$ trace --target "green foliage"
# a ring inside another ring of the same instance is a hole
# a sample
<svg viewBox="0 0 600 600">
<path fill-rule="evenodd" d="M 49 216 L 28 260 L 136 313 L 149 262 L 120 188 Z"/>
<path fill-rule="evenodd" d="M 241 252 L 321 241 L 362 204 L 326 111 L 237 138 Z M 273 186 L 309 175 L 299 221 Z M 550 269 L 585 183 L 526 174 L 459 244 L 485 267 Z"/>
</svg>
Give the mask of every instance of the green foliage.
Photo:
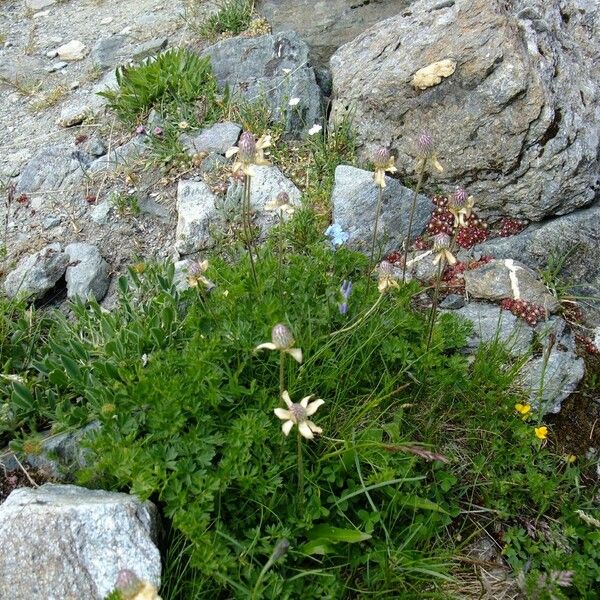
<svg viewBox="0 0 600 600">
<path fill-rule="evenodd" d="M 221 5 L 217 12 L 209 16 L 205 23 L 200 28 L 200 34 L 210 39 L 213 39 L 224 33 L 229 33 L 233 35 L 237 35 L 248 28 L 252 20 L 254 9 L 254 0 L 225 0 Z"/>
<path fill-rule="evenodd" d="M 213 122 L 220 112 L 216 103 L 217 86 L 208 57 L 203 58 L 183 48 L 167 50 L 154 59 L 148 59 L 139 65 L 119 67 L 116 72 L 118 88 L 99 93 L 107 98 L 109 107 L 115 111 L 121 120 L 129 125 L 144 116 L 150 109 L 155 108 L 162 114 L 175 114 L 194 105 L 198 107 L 203 122 Z"/>
<path fill-rule="evenodd" d="M 140 212 L 139 199 L 133 195 L 115 192 L 111 196 L 110 200 L 112 205 L 121 217 L 128 216 L 137 216 Z"/>
</svg>

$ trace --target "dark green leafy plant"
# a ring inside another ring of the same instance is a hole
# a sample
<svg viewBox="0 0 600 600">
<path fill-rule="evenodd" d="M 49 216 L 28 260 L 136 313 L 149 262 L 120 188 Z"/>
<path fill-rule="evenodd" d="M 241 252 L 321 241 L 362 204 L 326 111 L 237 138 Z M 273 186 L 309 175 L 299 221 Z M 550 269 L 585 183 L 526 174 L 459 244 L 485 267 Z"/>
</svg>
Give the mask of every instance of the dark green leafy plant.
<svg viewBox="0 0 600 600">
<path fill-rule="evenodd" d="M 247 29 L 251 23 L 254 11 L 254 0 L 225 0 L 221 5 L 218 11 L 210 16 L 200 28 L 200 34 L 210 39 L 213 39 L 224 33 L 229 33 L 233 35 L 237 35 Z"/>
</svg>

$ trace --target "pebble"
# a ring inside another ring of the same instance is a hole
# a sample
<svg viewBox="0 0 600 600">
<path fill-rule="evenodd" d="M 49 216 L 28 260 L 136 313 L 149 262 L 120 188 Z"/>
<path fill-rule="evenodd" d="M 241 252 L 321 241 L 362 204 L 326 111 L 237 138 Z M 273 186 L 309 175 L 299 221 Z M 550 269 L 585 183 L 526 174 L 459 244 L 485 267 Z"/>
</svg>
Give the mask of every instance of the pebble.
<svg viewBox="0 0 600 600">
<path fill-rule="evenodd" d="M 83 59 L 87 54 L 88 50 L 85 44 L 78 40 L 73 40 L 55 49 L 60 59 L 66 60 L 75 61 Z"/>
<path fill-rule="evenodd" d="M 57 62 L 46 68 L 47 73 L 52 73 L 60 70 L 64 68 L 68 65 L 68 63 L 64 61 L 59 61 L 61 62 Z"/>
<path fill-rule="evenodd" d="M 111 23 L 112 23 L 113 19 L 112 17 L 106 17 L 100 21 L 100 25 L 107 25 Z"/>
</svg>

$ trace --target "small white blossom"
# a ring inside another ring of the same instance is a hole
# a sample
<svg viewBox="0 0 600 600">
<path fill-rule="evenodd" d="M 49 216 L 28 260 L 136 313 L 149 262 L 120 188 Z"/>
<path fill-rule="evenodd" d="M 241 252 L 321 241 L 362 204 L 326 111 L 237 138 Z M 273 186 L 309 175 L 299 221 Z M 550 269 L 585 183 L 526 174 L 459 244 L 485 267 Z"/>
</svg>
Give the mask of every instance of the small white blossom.
<svg viewBox="0 0 600 600">
<path fill-rule="evenodd" d="M 273 410 L 277 417 L 284 421 L 282 428 L 284 435 L 288 436 L 295 423 L 301 435 L 308 439 L 313 439 L 315 434 L 321 434 L 323 430 L 307 418 L 311 416 L 325 403 L 321 398 L 309 403 L 309 402 L 315 395 L 306 396 L 298 403 L 293 403 L 287 390 L 282 393 L 282 398 L 289 409 L 277 408 Z"/>
<path fill-rule="evenodd" d="M 300 98 L 296 97 L 290 99 L 288 104 L 292 107 L 298 105 L 300 102 Z"/>
<path fill-rule="evenodd" d="M 311 136 L 315 135 L 322 131 L 322 126 L 318 124 L 314 124 L 308 131 L 308 135 Z"/>
</svg>

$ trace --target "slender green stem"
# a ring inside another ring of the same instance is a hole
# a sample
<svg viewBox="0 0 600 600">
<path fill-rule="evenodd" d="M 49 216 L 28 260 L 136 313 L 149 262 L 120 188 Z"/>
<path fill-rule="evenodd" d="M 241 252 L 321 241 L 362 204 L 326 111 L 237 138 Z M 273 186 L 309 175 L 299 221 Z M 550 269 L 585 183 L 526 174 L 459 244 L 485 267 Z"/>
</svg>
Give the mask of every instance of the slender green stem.
<svg viewBox="0 0 600 600">
<path fill-rule="evenodd" d="M 280 209 L 279 216 L 278 255 L 278 278 L 277 280 L 279 284 L 278 287 L 281 302 L 283 305 L 283 288 L 282 284 L 283 268 L 283 211 Z"/>
<path fill-rule="evenodd" d="M 285 389 L 285 353 L 280 351 L 279 381 L 279 393 L 280 399 Z"/>
<path fill-rule="evenodd" d="M 442 274 L 443 270 L 444 262 L 444 258 L 441 258 L 439 262 L 438 268 L 436 276 L 436 282 L 435 286 L 433 299 L 429 321 L 429 327 L 427 341 L 427 351 L 430 349 L 438 305 L 439 299 L 439 294 Z"/>
<path fill-rule="evenodd" d="M 258 287 L 258 280 L 252 247 L 252 236 L 251 209 L 250 198 L 251 194 L 250 189 L 251 179 L 250 175 L 246 175 L 244 185 L 243 216 L 247 251 L 249 256 L 252 274 L 256 287 Z"/>
<path fill-rule="evenodd" d="M 412 200 L 407 233 L 404 246 L 404 255 L 402 277 L 402 283 L 406 282 L 405 281 L 406 270 L 409 250 L 416 206 L 417 198 L 421 188 L 425 174 L 427 161 L 424 159 L 419 173 L 417 185 L 414 191 Z"/>
<path fill-rule="evenodd" d="M 298 492 L 299 504 L 302 505 L 304 498 L 304 468 L 303 464 L 302 443 L 302 436 L 298 428 L 297 437 L 297 450 L 298 472 Z"/>
<path fill-rule="evenodd" d="M 368 318 L 374 311 L 378 306 L 383 298 L 385 294 L 381 293 L 377 300 L 369 310 L 361 317 L 356 321 L 348 326 L 333 332 L 329 335 L 332 336 L 337 335 L 351 330 L 358 326 Z"/>
<path fill-rule="evenodd" d="M 373 235 L 370 253 L 369 263 L 367 272 L 367 276 L 370 276 L 373 267 L 375 250 L 378 227 L 383 198 L 383 187 L 379 186 L 378 202 L 377 203 L 375 219 Z"/>
</svg>

